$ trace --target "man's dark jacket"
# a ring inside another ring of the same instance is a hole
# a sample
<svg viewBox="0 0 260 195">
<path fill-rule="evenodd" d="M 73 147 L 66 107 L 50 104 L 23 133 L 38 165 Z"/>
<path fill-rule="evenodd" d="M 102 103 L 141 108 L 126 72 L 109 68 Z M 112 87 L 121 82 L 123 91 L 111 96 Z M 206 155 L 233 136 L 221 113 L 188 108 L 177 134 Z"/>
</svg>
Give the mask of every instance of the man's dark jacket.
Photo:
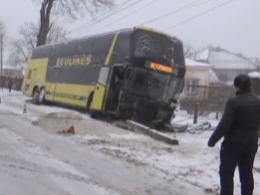
<svg viewBox="0 0 260 195">
<path fill-rule="evenodd" d="M 236 97 L 232 98 L 227 101 L 223 115 L 221 120 L 216 129 L 210 138 L 208 144 L 214 146 L 223 136 L 226 141 L 244 142 L 251 141 L 257 143 L 259 131 L 260 119 L 260 99 L 255 95 L 251 93 L 251 90 L 241 92 L 237 92 Z"/>
</svg>

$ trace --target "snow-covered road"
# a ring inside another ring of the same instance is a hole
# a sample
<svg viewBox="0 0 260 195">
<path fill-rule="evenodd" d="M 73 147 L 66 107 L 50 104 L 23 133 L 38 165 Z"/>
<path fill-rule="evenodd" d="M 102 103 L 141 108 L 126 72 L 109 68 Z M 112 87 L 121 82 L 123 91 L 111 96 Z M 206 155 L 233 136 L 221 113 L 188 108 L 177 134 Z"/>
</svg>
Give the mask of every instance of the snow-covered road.
<svg viewBox="0 0 260 195">
<path fill-rule="evenodd" d="M 170 181 L 166 179 L 161 175 L 144 167 L 139 168 L 134 166 L 129 166 L 117 160 L 112 161 L 109 157 L 92 149 L 74 142 L 73 139 L 67 139 L 62 136 L 52 134 L 26 120 L 21 116 L 9 114 L 5 108 L 6 114 L 0 117 L 1 130 L 0 143 L 0 181 L 1 183 L 0 194 L 7 195 L 44 195 L 48 194 L 89 195 L 114 195 L 118 194 L 123 195 L 180 195 L 182 194 L 193 195 L 197 189 L 193 187 L 192 194 L 188 190 L 191 186 L 184 185 L 179 181 Z M 201 192 L 198 187 L 197 194 Z M 185 188 L 180 187 L 185 186 Z"/>
<path fill-rule="evenodd" d="M 11 131 L 5 128 L 1 127 L 0 132 L 1 133 L 0 140 L 0 180 L 1 184 L 0 193 L 2 195 L 13 195 L 24 194 L 28 195 L 59 194 L 67 195 L 74 194 L 86 194 L 86 192 L 95 195 L 103 195 L 116 194 L 114 193 L 110 193 L 105 189 L 99 187 L 90 179 L 80 173 L 72 167 L 67 164 L 53 158 L 35 145 Z"/>
<path fill-rule="evenodd" d="M 208 194 L 213 195 L 218 194 L 219 186 L 218 168 L 219 164 L 219 144 L 214 148 L 208 148 L 206 144 L 211 132 L 205 132 L 201 134 L 176 134 L 181 146 L 170 146 L 136 133 L 126 131 L 109 124 L 91 119 L 86 115 L 73 111 L 57 107 L 37 106 L 26 103 L 26 97 L 19 92 L 6 93 L 0 91 L 1 102 L 0 107 L 0 182 L 6 187 L 0 188 L 0 195 L 18 195 L 22 194 L 31 195 L 55 194 L 88 195 L 180 195 Z M 67 128 L 71 125 L 75 125 L 76 135 L 70 136 L 58 135 L 56 132 Z M 176 119 L 182 123 L 192 123 L 192 117 L 184 113 L 180 113 Z M 259 195 L 260 181 L 259 173 L 255 172 L 255 194 Z M 239 195 L 239 178 L 236 172 L 235 181 L 235 195 Z M 217 121 L 211 118 L 202 118 L 198 121 L 209 121 L 217 125 Z M 260 168 L 260 157 L 257 153 L 255 166 Z M 27 105 L 27 113 L 23 114 L 24 103 Z"/>
</svg>

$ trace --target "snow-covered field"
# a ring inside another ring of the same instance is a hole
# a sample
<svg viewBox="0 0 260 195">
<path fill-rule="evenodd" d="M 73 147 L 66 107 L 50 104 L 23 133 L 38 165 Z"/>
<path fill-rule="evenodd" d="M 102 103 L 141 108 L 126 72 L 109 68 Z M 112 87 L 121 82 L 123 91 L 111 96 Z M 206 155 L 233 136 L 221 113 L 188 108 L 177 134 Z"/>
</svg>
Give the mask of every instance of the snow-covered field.
<svg viewBox="0 0 260 195">
<path fill-rule="evenodd" d="M 0 175 L 5 173 L 11 175 L 2 163 L 7 163 L 9 158 L 19 158 L 15 155 L 23 157 L 24 161 L 15 161 L 28 168 L 31 162 L 32 169 L 40 169 L 37 174 L 45 174 L 61 186 L 49 191 L 61 194 L 66 194 L 61 189 L 70 194 L 81 194 L 81 190 L 77 191 L 65 188 L 66 184 L 64 177 L 57 179 L 57 174 L 62 174 L 66 177 L 71 175 L 73 181 L 77 181 L 75 178 L 87 179 L 88 186 L 81 187 L 80 189 L 92 189 L 89 194 L 105 194 L 110 192 L 104 192 L 100 193 L 101 188 L 92 193 L 94 185 L 83 172 L 92 173 L 87 167 L 92 167 L 81 162 L 93 162 L 100 163 L 96 171 L 103 175 L 103 179 L 106 178 L 106 174 L 100 170 L 107 171 L 108 176 L 111 171 L 108 165 L 104 162 L 111 162 L 118 167 L 118 171 L 112 173 L 111 179 L 120 182 L 120 178 L 129 182 L 126 185 L 123 181 L 119 184 L 134 189 L 132 181 L 137 186 L 142 189 L 144 188 L 140 178 L 146 177 L 140 173 L 144 171 L 149 177 L 146 185 L 152 186 L 158 183 L 157 180 L 153 181 L 152 178 L 161 178 L 160 182 L 170 186 L 166 191 L 158 191 L 162 189 L 153 189 L 149 188 L 150 192 L 140 192 L 140 195 L 151 194 L 169 195 L 173 193 L 170 188 L 176 189 L 176 194 L 180 193 L 190 195 L 199 194 L 217 194 L 219 187 L 218 167 L 219 165 L 219 147 L 220 143 L 214 148 L 207 148 L 207 141 L 212 131 L 201 131 L 197 134 L 184 133 L 172 134 L 168 134 L 168 136 L 175 136 L 180 142 L 180 146 L 172 146 L 159 142 L 153 140 L 147 136 L 120 129 L 110 124 L 104 122 L 92 120 L 86 115 L 66 109 L 54 107 L 42 106 L 37 106 L 27 103 L 28 98 L 22 95 L 21 92 L 15 92 L 9 93 L 5 90 L 4 92 L 0 91 L 1 102 L 0 107 L 0 122 L 4 127 L 1 128 L 2 136 L 0 143 L 7 147 L 8 141 L 12 142 L 11 148 L 17 146 L 16 152 L 8 157 L 6 161 L 3 155 L 8 155 L 0 150 Z M 192 117 L 183 112 L 178 112 L 177 116 L 174 120 L 176 123 L 192 125 Z M 76 130 L 76 135 L 72 136 L 64 136 L 56 134 L 58 131 L 69 128 L 73 124 Z M 94 161 L 92 157 L 87 156 L 83 160 L 85 150 L 94 152 L 95 155 L 99 155 L 106 161 L 102 162 Z M 255 194 L 260 195 L 260 173 L 255 172 Z M 213 117 L 207 117 L 199 118 L 199 123 L 204 122 L 209 122 L 215 127 L 218 122 Z M 53 149 L 54 145 L 65 148 L 67 142 L 71 144 L 71 148 L 61 154 Z M 131 193 L 120 191 L 112 181 L 104 181 L 112 189 L 123 195 L 127 195 Z M 235 181 L 235 194 L 240 194 L 238 174 L 236 172 Z M 46 136 L 46 141 L 53 139 L 55 143 L 42 143 L 41 136 Z M 255 167 L 260 167 L 260 155 L 258 152 L 256 159 Z M 20 127 L 28 125 L 29 130 L 18 131 Z M 73 166 L 68 164 L 64 159 L 71 161 L 75 161 Z M 27 113 L 23 115 L 23 108 L 26 103 Z M 75 166 L 81 164 L 81 168 L 75 170 Z M 134 175 L 132 170 L 141 175 L 138 176 Z M 125 174 L 130 176 L 127 178 L 119 175 Z M 40 135 L 40 131 L 44 130 L 45 135 Z M 7 122 L 13 120 L 13 125 Z M 6 117 L 10 118 L 7 120 L 2 120 Z M 78 187 L 76 183 L 71 186 Z M 44 181 L 39 181 L 41 185 Z M 39 131 L 33 130 L 33 127 Z M 8 193 L 11 195 L 16 193 Z"/>
</svg>

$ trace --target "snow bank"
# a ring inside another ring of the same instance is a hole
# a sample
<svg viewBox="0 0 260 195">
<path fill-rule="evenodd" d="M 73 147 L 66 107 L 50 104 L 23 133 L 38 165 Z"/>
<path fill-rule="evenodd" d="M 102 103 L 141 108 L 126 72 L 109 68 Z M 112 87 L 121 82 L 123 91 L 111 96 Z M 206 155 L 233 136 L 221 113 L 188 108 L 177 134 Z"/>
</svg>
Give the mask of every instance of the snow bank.
<svg viewBox="0 0 260 195">
<path fill-rule="evenodd" d="M 260 78 L 260 72 L 250 72 L 248 75 L 252 78 Z"/>
<path fill-rule="evenodd" d="M 143 139 L 146 137 L 143 135 L 138 134 L 134 133 L 129 133 L 118 135 L 120 134 L 111 133 L 108 135 L 112 138 L 121 140 L 119 139 L 134 139 L 132 140 L 136 139 L 138 140 Z"/>
<path fill-rule="evenodd" d="M 183 111 L 181 110 L 177 112 L 175 117 L 172 121 L 172 124 L 183 125 L 187 125 L 193 127 L 195 127 L 201 124 L 208 122 L 210 123 L 212 128 L 214 129 L 217 125 L 219 121 L 215 119 L 214 120 L 215 114 L 211 114 L 208 116 L 199 116 L 198 118 L 198 122 L 197 124 L 193 124 L 193 115 L 189 114 L 188 115 L 186 111 Z"/>
<path fill-rule="evenodd" d="M 215 148 L 208 148 L 207 145 L 208 138 L 210 137 L 211 132 L 205 132 L 202 134 L 197 135 L 185 134 L 177 134 L 176 137 L 180 142 L 180 146 L 174 147 L 168 147 L 157 142 L 152 142 L 148 140 L 144 143 L 134 138 L 132 140 L 129 136 L 129 142 L 125 142 L 125 140 L 121 140 L 110 138 L 110 143 L 117 142 L 117 145 L 96 145 L 95 148 L 100 151 L 110 156 L 114 159 L 120 159 L 135 166 L 152 169 L 164 174 L 167 179 L 179 180 L 184 184 L 191 184 L 204 190 L 205 191 L 211 191 L 214 193 L 219 193 L 219 176 L 218 172 L 219 164 L 219 157 L 220 141 Z M 238 175 L 238 171 L 235 174 L 235 194 L 239 194 L 240 190 L 240 183 Z M 255 172 L 255 184 L 256 182 L 255 192 L 259 192 L 260 188 L 260 177 L 257 177 L 259 173 Z M 259 154 L 256 158 L 255 167 L 259 166 L 260 160 Z"/>
<path fill-rule="evenodd" d="M 31 121 L 36 121 L 40 118 L 56 118 L 69 119 L 69 118 L 77 120 L 84 119 L 89 119 L 88 115 L 80 114 L 79 112 L 59 107 L 51 106 L 34 105 L 30 102 L 31 98 L 23 95 L 21 91 L 12 91 L 11 93 L 6 89 L 2 90 L 4 91 L 0 91 L 1 105 L 0 103 L 1 112 L 4 113 L 2 112 L 12 113 L 18 115 L 23 115 L 23 117 Z M 23 114 L 24 107 L 26 105 L 27 114 Z"/>
</svg>

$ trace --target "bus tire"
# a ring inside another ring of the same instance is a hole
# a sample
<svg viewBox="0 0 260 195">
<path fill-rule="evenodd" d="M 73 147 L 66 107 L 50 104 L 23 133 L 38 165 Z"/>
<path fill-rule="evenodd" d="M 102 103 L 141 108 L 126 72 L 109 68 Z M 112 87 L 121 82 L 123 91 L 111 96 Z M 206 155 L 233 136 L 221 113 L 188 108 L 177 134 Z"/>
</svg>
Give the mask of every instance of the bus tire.
<svg viewBox="0 0 260 195">
<path fill-rule="evenodd" d="M 90 110 L 90 117 L 93 119 L 97 119 L 98 117 L 98 112 L 93 110 Z"/>
<path fill-rule="evenodd" d="M 86 109 L 87 112 L 90 113 L 93 99 L 94 92 L 91 92 L 87 102 Z"/>
<path fill-rule="evenodd" d="M 46 92 L 45 87 L 42 87 L 40 90 L 38 98 L 38 104 L 44 104 L 45 100 L 45 96 Z"/>
<path fill-rule="evenodd" d="M 91 92 L 90 97 L 89 95 L 89 99 L 87 103 L 87 110 L 90 114 L 90 117 L 94 119 L 97 119 L 98 117 L 98 112 L 94 110 L 92 110 L 92 106 L 93 100 L 94 92 Z"/>
<path fill-rule="evenodd" d="M 33 104 L 37 104 L 35 105 L 39 104 L 39 91 L 37 86 L 33 91 L 32 100 Z"/>
</svg>

